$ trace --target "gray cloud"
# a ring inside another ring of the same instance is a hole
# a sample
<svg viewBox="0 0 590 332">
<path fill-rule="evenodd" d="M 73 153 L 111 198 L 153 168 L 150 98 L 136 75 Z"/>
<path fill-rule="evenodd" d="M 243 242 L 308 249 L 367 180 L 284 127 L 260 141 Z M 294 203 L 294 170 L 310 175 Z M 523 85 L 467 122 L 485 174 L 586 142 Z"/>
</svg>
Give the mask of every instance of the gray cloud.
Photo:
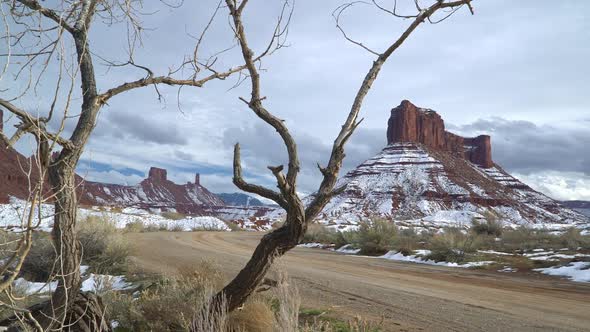
<svg viewBox="0 0 590 332">
<path fill-rule="evenodd" d="M 488 119 L 481 119 L 471 124 L 458 126 L 449 126 L 452 131 L 470 136 L 481 134 L 488 134 L 492 136 L 492 149 L 493 159 L 509 171 L 527 174 L 542 171 L 576 172 L 590 175 L 590 130 L 578 128 L 567 128 L 548 125 L 538 125 L 529 121 L 515 120 L 508 120 L 498 117 Z"/>
<path fill-rule="evenodd" d="M 173 122 L 168 122 L 150 121 L 148 118 L 124 112 L 108 112 L 108 126 L 103 130 L 103 134 L 107 133 L 116 138 L 123 138 L 130 137 L 143 142 L 147 142 L 159 144 L 186 145 L 188 141 L 187 137 L 178 130 L 178 125 Z"/>
</svg>

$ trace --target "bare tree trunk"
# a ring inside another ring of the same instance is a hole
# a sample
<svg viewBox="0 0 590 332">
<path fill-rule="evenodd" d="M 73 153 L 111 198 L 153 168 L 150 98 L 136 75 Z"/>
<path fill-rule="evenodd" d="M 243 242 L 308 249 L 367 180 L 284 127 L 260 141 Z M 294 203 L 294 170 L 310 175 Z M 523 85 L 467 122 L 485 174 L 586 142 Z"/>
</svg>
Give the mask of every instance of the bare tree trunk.
<svg viewBox="0 0 590 332">
<path fill-rule="evenodd" d="M 55 208 L 54 223 L 52 230 L 52 239 L 57 252 L 56 276 L 58 283 L 57 287 L 46 307 L 39 318 L 40 324 L 46 329 L 60 329 L 67 325 L 67 330 L 78 331 L 111 331 L 110 327 L 106 320 L 104 307 L 101 300 L 92 294 L 84 294 L 80 292 L 81 282 L 80 267 L 82 252 L 81 245 L 76 236 L 77 208 L 78 204 L 76 192 L 75 169 L 73 165 L 77 164 L 77 154 L 62 150 L 62 154 L 58 159 L 53 161 L 49 168 L 49 180 L 55 196 L 54 210 Z M 64 157 L 66 153 L 70 155 Z"/>
<path fill-rule="evenodd" d="M 296 213 L 287 215 L 287 220 L 283 226 L 265 235 L 257 246 L 252 256 L 246 265 L 230 283 L 214 297 L 214 304 L 211 308 L 217 308 L 219 303 L 226 301 L 228 311 L 232 311 L 240 307 L 262 282 L 266 274 L 276 258 L 279 258 L 298 244 L 305 234 L 308 225 L 304 221 L 304 214 Z"/>
</svg>

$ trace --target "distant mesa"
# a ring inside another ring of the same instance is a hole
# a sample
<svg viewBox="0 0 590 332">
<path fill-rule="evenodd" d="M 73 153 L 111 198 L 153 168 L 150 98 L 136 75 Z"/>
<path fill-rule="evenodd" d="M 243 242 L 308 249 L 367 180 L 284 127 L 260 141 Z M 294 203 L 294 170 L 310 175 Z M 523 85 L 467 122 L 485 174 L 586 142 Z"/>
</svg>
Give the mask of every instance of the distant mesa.
<svg viewBox="0 0 590 332">
<path fill-rule="evenodd" d="M 490 135 L 482 135 L 472 138 L 465 138 L 447 131 L 446 132 L 444 122 L 439 114 L 432 110 L 417 107 L 408 100 L 403 100 L 400 105 L 391 110 L 391 115 L 388 122 L 387 137 L 388 144 L 408 142 L 420 143 L 430 148 L 442 151 L 446 151 L 462 155 L 468 160 L 484 168 L 491 168 L 494 164 L 492 160 Z"/>
<path fill-rule="evenodd" d="M 167 170 L 160 168 L 155 167 L 151 167 L 149 170 L 148 175 L 148 179 L 152 181 L 159 182 L 163 182 L 167 181 Z"/>
<path fill-rule="evenodd" d="M 491 136 L 483 135 L 472 138 L 463 137 L 446 131 L 442 117 L 433 110 L 418 107 L 405 99 L 400 105 L 392 109 L 387 128 L 387 146 L 380 152 L 340 178 L 336 186 L 345 188 L 329 202 L 317 219 L 343 229 L 374 216 L 379 216 L 394 220 L 410 227 L 421 227 L 428 225 L 437 227 L 454 226 L 493 217 L 515 226 L 529 224 L 553 224 L 590 225 L 589 220 L 581 214 L 565 207 L 558 202 L 534 190 L 509 174 L 492 160 Z"/>
</svg>

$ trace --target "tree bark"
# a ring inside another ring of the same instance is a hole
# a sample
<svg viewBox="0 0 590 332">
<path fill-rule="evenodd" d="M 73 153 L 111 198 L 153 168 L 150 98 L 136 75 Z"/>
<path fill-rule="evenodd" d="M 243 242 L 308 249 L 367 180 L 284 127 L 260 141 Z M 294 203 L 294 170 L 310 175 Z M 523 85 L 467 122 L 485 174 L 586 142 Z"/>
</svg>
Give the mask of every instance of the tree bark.
<svg viewBox="0 0 590 332">
<path fill-rule="evenodd" d="M 75 180 L 74 169 L 64 160 L 60 158 L 49 167 L 49 180 L 55 196 L 54 210 L 54 225 L 52 229 L 52 238 L 57 254 L 56 274 L 58 285 L 52 296 L 49 306 L 45 311 L 51 317 L 51 321 L 44 319 L 43 326 L 60 326 L 65 320 L 66 313 L 72 305 L 81 285 L 79 266 L 81 262 L 81 248 L 76 236 L 77 200 L 75 189 Z"/>
<path fill-rule="evenodd" d="M 251 258 L 246 265 L 231 282 L 215 295 L 212 308 L 218 308 L 218 304 L 225 300 L 229 313 L 241 306 L 258 287 L 264 279 L 267 272 L 272 265 L 275 259 L 280 257 L 293 248 L 301 241 L 307 229 L 303 204 L 302 202 L 301 205 L 291 208 L 287 215 L 285 224 L 281 227 L 265 235 L 257 246 Z"/>
<path fill-rule="evenodd" d="M 49 180 L 55 196 L 54 210 L 54 225 L 52 229 L 52 239 L 57 252 L 57 261 L 55 274 L 58 282 L 57 288 L 52 295 L 51 299 L 36 318 L 45 330 L 60 330 L 93 332 L 110 331 L 111 329 L 106 318 L 103 304 L 99 297 L 91 293 L 80 293 L 81 282 L 80 267 L 82 255 L 81 245 L 76 236 L 77 208 L 78 204 L 75 179 L 75 167 L 80 153 L 63 151 L 57 160 L 53 160 L 48 170 Z"/>
</svg>

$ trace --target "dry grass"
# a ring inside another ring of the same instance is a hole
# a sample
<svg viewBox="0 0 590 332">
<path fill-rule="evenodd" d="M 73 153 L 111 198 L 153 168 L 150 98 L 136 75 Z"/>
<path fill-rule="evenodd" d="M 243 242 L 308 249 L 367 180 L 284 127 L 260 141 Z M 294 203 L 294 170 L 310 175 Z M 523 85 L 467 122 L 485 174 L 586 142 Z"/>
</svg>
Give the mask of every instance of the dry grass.
<svg viewBox="0 0 590 332">
<path fill-rule="evenodd" d="M 398 229 L 393 222 L 388 220 L 376 218 L 368 222 L 362 222 L 359 227 L 354 237 L 353 244 L 355 247 L 361 249 L 360 253 L 366 255 L 378 255 L 383 254 L 390 250 L 398 234 Z"/>
<path fill-rule="evenodd" d="M 223 282 L 222 274 L 216 265 L 208 261 L 203 261 L 194 265 L 192 270 L 187 268 L 172 276 L 161 276 L 140 292 L 138 297 L 128 294 L 109 294 L 104 299 L 110 317 L 119 322 L 121 327 L 131 331 L 187 331 L 195 321 L 200 326 L 221 326 L 224 330 L 227 319 L 224 312 L 219 312 L 214 318 L 208 314 L 208 310 L 200 310 L 210 304 L 209 300 Z"/>
<path fill-rule="evenodd" d="M 174 220 L 180 220 L 186 218 L 186 215 L 173 211 L 165 211 L 161 213 L 161 216 L 167 219 Z"/>
<path fill-rule="evenodd" d="M 137 233 L 144 232 L 146 231 L 144 223 L 139 220 L 138 220 L 127 223 L 125 226 L 125 230 L 126 232 Z"/>
<path fill-rule="evenodd" d="M 431 252 L 426 258 L 436 261 L 443 261 L 460 263 L 466 260 L 466 254 L 474 252 L 480 248 L 480 241 L 478 237 L 472 234 L 465 234 L 460 229 L 452 228 L 446 228 L 443 233 L 434 235 L 429 244 Z"/>
<path fill-rule="evenodd" d="M 116 274 L 124 272 L 128 266 L 128 262 L 131 251 L 130 245 L 123 237 L 121 231 L 117 229 L 113 221 L 102 217 L 90 216 L 85 219 L 78 222 L 78 237 L 82 246 L 83 252 L 82 260 L 84 264 L 90 265 L 95 271 L 99 271 L 105 273 L 112 273 Z"/>
</svg>

